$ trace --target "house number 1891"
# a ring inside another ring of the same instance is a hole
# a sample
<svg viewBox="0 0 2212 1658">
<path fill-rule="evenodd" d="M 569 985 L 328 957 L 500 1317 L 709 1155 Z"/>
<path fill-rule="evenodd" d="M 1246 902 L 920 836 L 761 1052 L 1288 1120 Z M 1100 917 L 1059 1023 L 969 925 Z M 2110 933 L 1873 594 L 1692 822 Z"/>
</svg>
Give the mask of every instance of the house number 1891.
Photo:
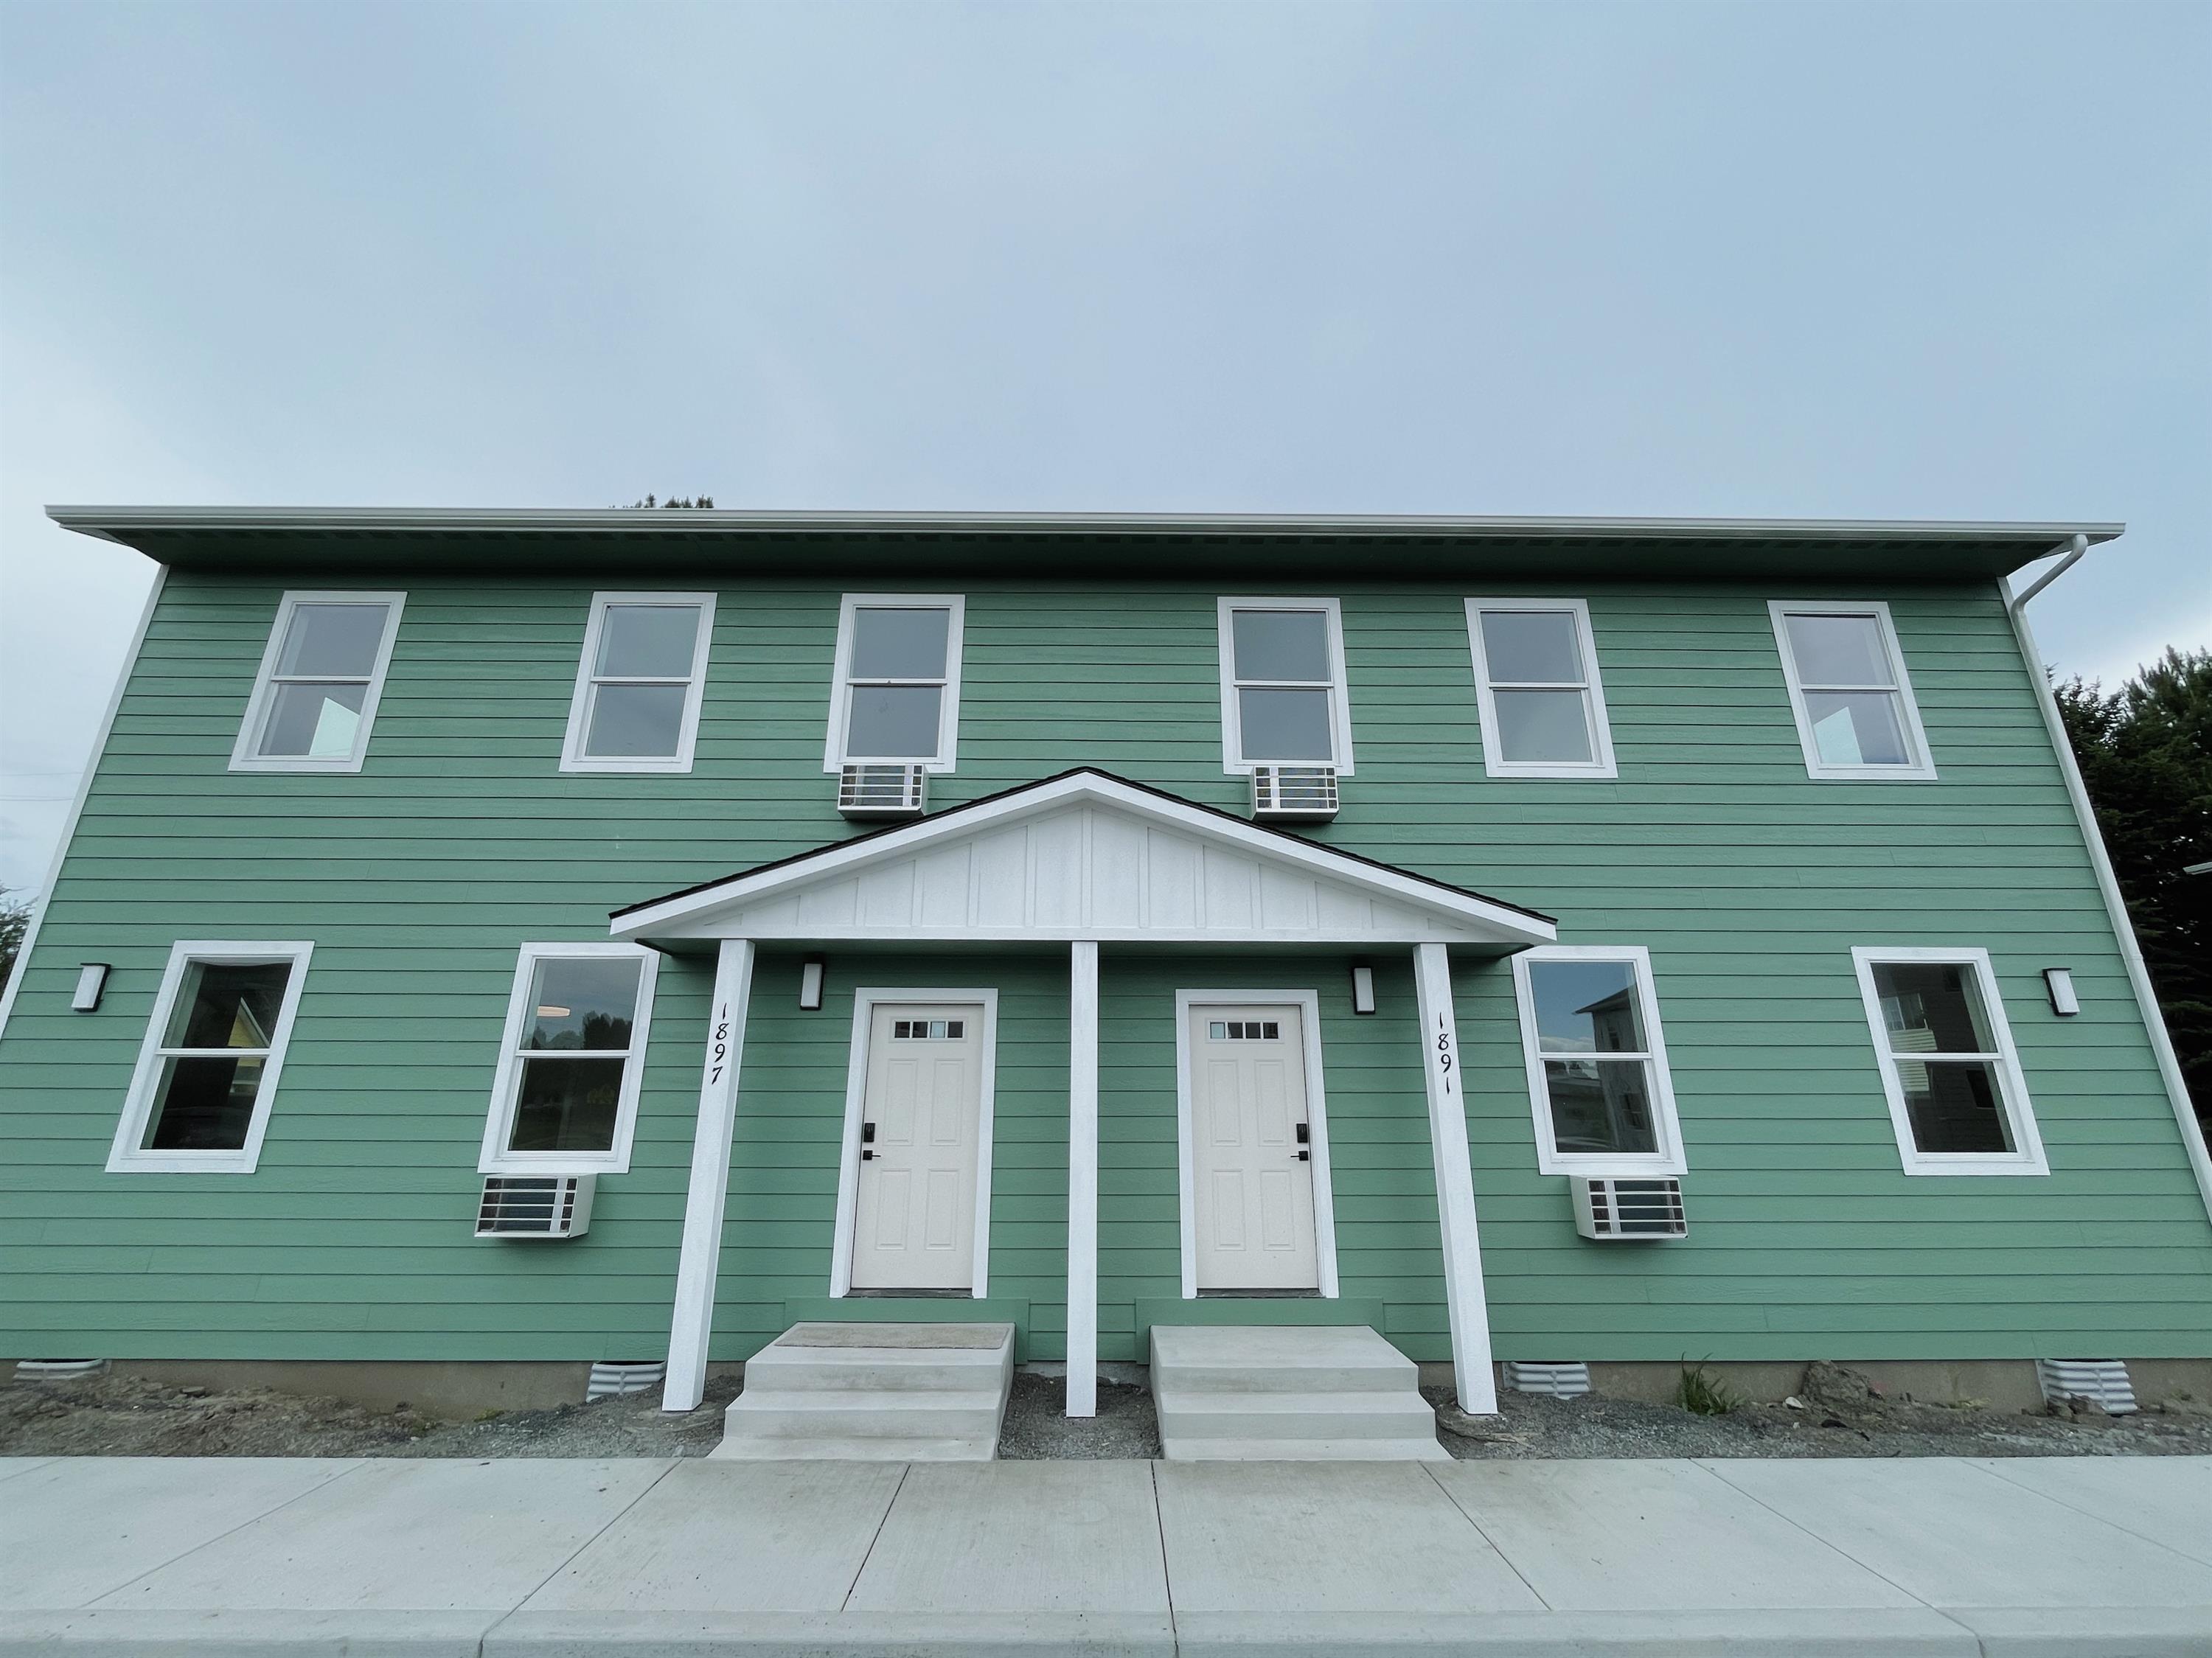
<svg viewBox="0 0 2212 1658">
<path fill-rule="evenodd" d="M 1443 1015 L 1440 1013 L 1434 1046 L 1435 1060 L 1441 1076 L 1442 1084 L 1446 1093 L 1451 1090 L 1454 1063 L 1453 1044 L 1454 1034 Z"/>
</svg>

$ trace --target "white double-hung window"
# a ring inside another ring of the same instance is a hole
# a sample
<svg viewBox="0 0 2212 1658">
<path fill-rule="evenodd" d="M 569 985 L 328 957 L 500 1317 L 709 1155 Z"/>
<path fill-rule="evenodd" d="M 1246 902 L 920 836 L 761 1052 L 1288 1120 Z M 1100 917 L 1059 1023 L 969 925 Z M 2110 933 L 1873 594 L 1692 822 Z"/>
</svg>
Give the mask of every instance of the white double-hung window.
<svg viewBox="0 0 2212 1658">
<path fill-rule="evenodd" d="M 593 595 L 565 740 L 562 770 L 574 772 L 688 772 L 691 768 L 711 640 L 715 603 L 713 593 L 601 592 Z"/>
<path fill-rule="evenodd" d="M 1905 1174 L 2042 1175 L 2050 1172 L 1986 950 L 1977 948 L 1861 947 L 1852 954 Z"/>
<path fill-rule="evenodd" d="M 505 1029 L 479 1168 L 481 1173 L 572 1175 L 625 1172 L 629 1167 L 659 956 L 644 946 L 623 944 L 533 944 L 522 946 Z"/>
<path fill-rule="evenodd" d="M 307 942 L 181 941 L 173 945 L 106 1166 L 110 1172 L 252 1173 L 258 1162 L 312 950 Z"/>
<path fill-rule="evenodd" d="M 1587 603 L 1579 599 L 1498 598 L 1468 600 L 1466 604 L 1487 774 L 1500 777 L 1609 778 L 1617 774 Z"/>
<path fill-rule="evenodd" d="M 1549 945 L 1522 951 L 1511 957 L 1535 1128 L 1539 1170 L 1546 1174 L 1616 1176 L 1684 1174 L 1686 1163 L 1648 950 L 1637 945 Z"/>
<path fill-rule="evenodd" d="M 956 762 L 964 599 L 959 595 L 847 594 L 842 600 L 836 652 L 824 769 L 836 773 L 849 762 L 919 764 L 931 773 L 951 772 Z"/>
<path fill-rule="evenodd" d="M 282 599 L 230 762 L 231 770 L 358 772 L 362 767 L 399 622 L 404 592 L 289 592 Z"/>
<path fill-rule="evenodd" d="M 1809 776 L 1825 780 L 1933 780 L 1936 774 L 1888 609 L 1880 602 L 1771 601 L 1770 610 Z"/>
<path fill-rule="evenodd" d="M 1335 598 L 1222 598 L 1217 604 L 1225 771 L 1245 774 L 1261 766 L 1332 765 L 1340 775 L 1352 773 L 1352 750 L 1340 604 Z"/>
</svg>

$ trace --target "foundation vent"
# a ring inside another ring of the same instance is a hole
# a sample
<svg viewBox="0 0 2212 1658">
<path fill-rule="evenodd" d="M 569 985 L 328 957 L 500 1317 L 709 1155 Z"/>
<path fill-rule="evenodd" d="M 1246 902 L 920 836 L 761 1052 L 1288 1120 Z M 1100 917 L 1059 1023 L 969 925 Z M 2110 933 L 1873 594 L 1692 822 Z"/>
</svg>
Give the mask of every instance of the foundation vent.
<svg viewBox="0 0 2212 1658">
<path fill-rule="evenodd" d="M 1609 1179 L 1572 1177 L 1570 1184 L 1577 1230 L 1584 1237 L 1604 1241 L 1654 1241 L 1686 1236 L 1687 1230 L 1680 1181 L 1674 1178 Z"/>
<path fill-rule="evenodd" d="M 921 816 L 926 808 L 927 771 L 921 764 L 882 763 L 851 763 L 842 767 L 837 804 L 839 811 L 848 818 L 899 818 Z"/>
<path fill-rule="evenodd" d="M 1333 766 L 1261 766 L 1252 771 L 1254 818 L 1278 822 L 1327 822 L 1335 817 L 1340 807 L 1337 774 Z"/>
<path fill-rule="evenodd" d="M 2099 1403 L 2110 1415 L 2136 1413 L 2138 1408 L 2124 1362 L 2038 1359 L 2037 1370 L 2044 1397 L 2048 1403 L 2063 1398 L 2086 1398 Z"/>
<path fill-rule="evenodd" d="M 18 1381 L 50 1381 L 70 1380 L 104 1373 L 109 1369 L 110 1362 L 107 1358 L 72 1360 L 21 1360 L 15 1365 L 15 1376 Z"/>
<path fill-rule="evenodd" d="M 651 1390 L 661 1385 L 665 1379 L 666 1365 L 665 1362 L 595 1362 L 591 1368 L 586 1398 L 587 1401 Z"/>
<path fill-rule="evenodd" d="M 546 1240 L 579 1237 L 587 1231 L 596 1177 L 588 1175 L 578 1176 L 489 1176 L 484 1181 L 475 1236 Z"/>
<path fill-rule="evenodd" d="M 1504 1365 L 1507 1386 L 1516 1392 L 1573 1399 L 1590 1393 L 1590 1381 L 1586 1363 L 1543 1363 L 1509 1361 Z"/>
</svg>

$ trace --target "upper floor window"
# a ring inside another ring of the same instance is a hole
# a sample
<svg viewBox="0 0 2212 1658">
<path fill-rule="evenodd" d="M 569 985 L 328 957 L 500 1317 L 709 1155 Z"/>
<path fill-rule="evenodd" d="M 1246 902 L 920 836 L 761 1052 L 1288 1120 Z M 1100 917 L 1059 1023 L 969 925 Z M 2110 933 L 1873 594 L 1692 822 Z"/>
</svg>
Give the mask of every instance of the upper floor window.
<svg viewBox="0 0 2212 1658">
<path fill-rule="evenodd" d="M 482 1173 L 566 1175 L 628 1170 L 659 957 L 645 946 L 616 944 L 539 944 L 523 946 L 510 1003 L 480 1163 Z"/>
<path fill-rule="evenodd" d="M 824 769 L 836 771 L 848 762 L 920 763 L 932 772 L 950 772 L 956 758 L 964 599 L 957 595 L 848 595 L 841 609 Z"/>
<path fill-rule="evenodd" d="M 257 1163 L 312 948 L 307 942 L 251 943 L 179 942 L 172 949 L 106 1167 L 112 1172 L 252 1172 Z"/>
<path fill-rule="evenodd" d="M 1986 950 L 1978 949 L 1859 948 L 1852 953 L 1905 1173 L 1909 1174 L 2048 1174 L 2048 1168 Z"/>
<path fill-rule="evenodd" d="M 1223 598 L 1218 601 L 1224 769 L 1248 773 L 1259 765 L 1329 765 L 1347 776 L 1352 770 L 1352 751 L 1339 602 L 1334 598 Z"/>
<path fill-rule="evenodd" d="M 1887 606 L 1879 602 L 1772 602 L 1769 604 L 1808 773 L 1815 779 L 1934 779 L 1936 774 Z"/>
<path fill-rule="evenodd" d="M 1616 771 L 1587 604 L 1580 599 L 1503 598 L 1466 601 L 1486 769 L 1492 776 L 1613 777 Z"/>
<path fill-rule="evenodd" d="M 294 592 L 283 594 L 232 757 L 232 770 L 357 772 L 362 763 L 405 597 L 400 592 Z"/>
<path fill-rule="evenodd" d="M 593 595 L 562 761 L 563 771 L 684 772 L 691 768 L 714 615 L 714 597 L 708 593 L 639 592 Z"/>
<path fill-rule="evenodd" d="M 1511 958 L 1534 1119 L 1540 1173 L 1598 1175 L 1681 1175 L 1686 1169 L 1648 951 L 1643 946 L 1552 946 L 1523 950 Z"/>
</svg>

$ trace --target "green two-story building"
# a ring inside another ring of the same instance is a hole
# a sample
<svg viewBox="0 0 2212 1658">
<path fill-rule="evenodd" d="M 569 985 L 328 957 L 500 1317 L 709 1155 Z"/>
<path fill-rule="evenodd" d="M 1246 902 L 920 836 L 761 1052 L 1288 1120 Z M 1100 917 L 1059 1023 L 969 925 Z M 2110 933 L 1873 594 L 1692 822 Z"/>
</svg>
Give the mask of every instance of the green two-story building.
<svg viewBox="0 0 2212 1658">
<path fill-rule="evenodd" d="M 1065 1362 L 1078 1414 L 1102 1361 L 1143 1361 L 1155 1325 L 1364 1324 L 1489 1408 L 1498 1363 L 1859 1362 L 2212 1361 L 2212 1175 L 2008 577 L 2116 536 L 2113 525 L 1489 519 L 58 508 L 62 525 L 138 549 L 162 571 L 0 1026 L 0 1351 L 27 1358 L 481 1365 L 487 1369 L 665 1359 L 672 1406 L 800 1321 L 984 1319 L 1013 1325 L 1023 1359 Z"/>
</svg>

